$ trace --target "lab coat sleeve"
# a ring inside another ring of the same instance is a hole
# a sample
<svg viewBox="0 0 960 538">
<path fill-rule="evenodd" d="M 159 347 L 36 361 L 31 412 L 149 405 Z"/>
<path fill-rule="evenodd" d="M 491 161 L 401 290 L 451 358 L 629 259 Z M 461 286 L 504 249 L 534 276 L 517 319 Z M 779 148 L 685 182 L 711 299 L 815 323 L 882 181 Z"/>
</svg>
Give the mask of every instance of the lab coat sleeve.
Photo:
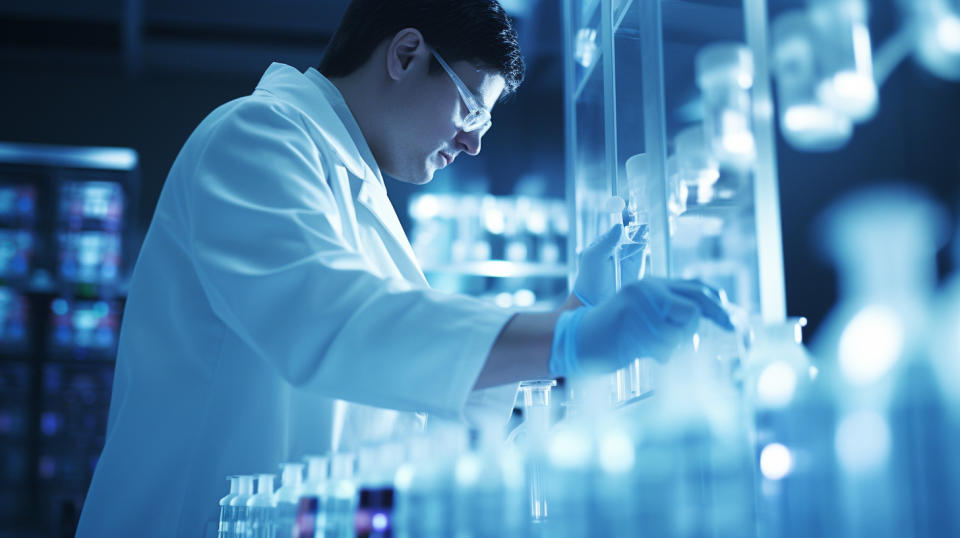
<svg viewBox="0 0 960 538">
<path fill-rule="evenodd" d="M 329 181 L 329 152 L 308 136 L 301 118 L 278 102 L 252 99 L 241 104 L 210 128 L 190 173 L 187 201 L 189 246 L 201 284 L 216 315 L 255 353 L 274 365 L 290 383 L 332 397 L 372 406 L 458 417 L 496 338 L 511 312 L 468 297 L 415 287 L 401 279 L 380 278 L 367 259 L 346 241 L 343 210 Z"/>
</svg>

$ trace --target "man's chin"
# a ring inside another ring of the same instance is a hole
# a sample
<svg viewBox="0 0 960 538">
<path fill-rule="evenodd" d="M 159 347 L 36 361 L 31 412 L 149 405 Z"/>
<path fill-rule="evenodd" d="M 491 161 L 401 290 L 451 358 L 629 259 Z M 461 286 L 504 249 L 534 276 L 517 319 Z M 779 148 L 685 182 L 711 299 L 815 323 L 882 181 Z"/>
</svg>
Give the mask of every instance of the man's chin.
<svg viewBox="0 0 960 538">
<path fill-rule="evenodd" d="M 435 171 L 435 170 L 426 169 L 418 174 L 411 173 L 403 174 L 390 174 L 388 171 L 387 174 L 401 182 L 417 185 L 424 185 L 432 181 Z"/>
</svg>

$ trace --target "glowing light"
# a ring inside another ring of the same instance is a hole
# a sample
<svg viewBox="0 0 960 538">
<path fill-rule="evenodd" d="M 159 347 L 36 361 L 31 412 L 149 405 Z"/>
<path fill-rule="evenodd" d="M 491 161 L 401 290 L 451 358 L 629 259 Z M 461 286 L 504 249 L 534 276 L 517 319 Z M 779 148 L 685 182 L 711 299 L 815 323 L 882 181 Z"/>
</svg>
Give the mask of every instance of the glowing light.
<svg viewBox="0 0 960 538">
<path fill-rule="evenodd" d="M 721 144 L 724 151 L 737 156 L 752 156 L 755 152 L 755 143 L 753 135 L 749 130 L 740 130 L 725 133 L 722 138 Z"/>
<path fill-rule="evenodd" d="M 822 82 L 818 88 L 818 95 L 823 102 L 846 115 L 854 121 L 864 121 L 872 116 L 875 112 L 877 97 L 877 90 L 873 78 L 867 74 L 849 70 L 836 73 L 833 77 Z"/>
<path fill-rule="evenodd" d="M 491 233 L 497 235 L 503 234 L 506 226 L 504 213 L 498 208 L 493 207 L 485 208 L 483 216 L 486 229 Z"/>
<path fill-rule="evenodd" d="M 694 333 L 692 340 L 693 346 L 695 351 L 699 351 L 700 341 L 700 337 L 698 333 Z"/>
<path fill-rule="evenodd" d="M 859 411 L 846 416 L 838 426 L 835 437 L 835 450 L 840 463 L 848 470 L 854 472 L 861 472 L 873 470 L 885 463 L 889 454 L 891 442 L 889 427 L 881 415 L 873 411 Z"/>
<path fill-rule="evenodd" d="M 519 289 L 513 295 L 513 301 L 516 306 L 521 307 L 531 307 L 536 301 L 536 296 L 533 291 L 526 289 Z"/>
<path fill-rule="evenodd" d="M 502 292 L 497 294 L 494 300 L 496 305 L 502 308 L 509 308 L 513 306 L 513 295 L 507 292 Z"/>
<path fill-rule="evenodd" d="M 396 472 L 394 481 L 395 485 L 398 490 L 409 490 L 412 484 L 414 476 L 414 472 L 412 466 L 408 464 L 401 465 Z"/>
<path fill-rule="evenodd" d="M 383 531 L 387 529 L 388 525 L 388 519 L 386 515 L 382 513 L 375 513 L 372 518 L 372 526 L 374 530 L 379 531 Z"/>
<path fill-rule="evenodd" d="M 860 311 L 850 322 L 842 333 L 839 344 L 838 356 L 841 370 L 848 381 L 857 385 L 865 385 L 875 382 L 890 370 L 901 354 L 905 341 L 904 329 L 896 312 L 890 308 L 879 306 L 870 306 Z"/>
<path fill-rule="evenodd" d="M 852 123 L 848 118 L 828 108 L 815 104 L 799 104 L 788 107 L 782 116 L 782 127 L 792 143 L 804 148 L 819 147 L 825 149 L 830 149 L 845 142 L 852 135 Z"/>
<path fill-rule="evenodd" d="M 469 485 L 477 482 L 481 473 L 481 467 L 475 456 L 468 454 L 458 461 L 455 468 L 455 476 L 458 483 L 464 485 Z"/>
<path fill-rule="evenodd" d="M 567 468 L 571 468 L 585 465 L 589 459 L 590 453 L 590 446 L 586 436 L 567 429 L 558 429 L 553 435 L 548 450 L 549 460 L 558 467 Z"/>
<path fill-rule="evenodd" d="M 777 443 L 773 443 L 764 447 L 761 452 L 760 461 L 760 466 L 762 474 L 768 479 L 773 480 L 779 480 L 789 475 L 793 468 L 794 461 L 793 456 L 789 449 L 784 445 Z"/>
<path fill-rule="evenodd" d="M 428 220 L 437 217 L 440 212 L 440 202 L 437 196 L 430 194 L 425 194 L 416 198 L 410 205 L 410 215 L 416 220 Z"/>
<path fill-rule="evenodd" d="M 706 188 L 711 186 L 719 180 L 720 174 L 719 169 L 715 167 L 708 167 L 698 171 L 696 178 L 697 183 L 699 188 Z"/>
<path fill-rule="evenodd" d="M 818 368 L 814 366 L 810 366 L 809 369 L 809 376 L 811 380 L 816 379 L 819 373 L 819 372 Z"/>
<path fill-rule="evenodd" d="M 797 384 L 797 377 L 795 371 L 787 364 L 781 361 L 777 361 L 765 368 L 759 377 L 757 383 L 757 395 L 760 403 L 773 407 L 782 407 L 790 403 L 794 396 Z"/>
<path fill-rule="evenodd" d="M 606 433 L 601 437 L 599 447 L 600 466 L 605 471 L 612 474 L 616 474 L 626 472 L 632 468 L 635 460 L 634 447 L 630 438 L 622 431 L 615 430 Z"/>
<path fill-rule="evenodd" d="M 936 40 L 940 47 L 946 52 L 953 54 L 960 54 L 960 18 L 953 16 L 946 16 L 939 20 L 936 27 Z"/>
</svg>

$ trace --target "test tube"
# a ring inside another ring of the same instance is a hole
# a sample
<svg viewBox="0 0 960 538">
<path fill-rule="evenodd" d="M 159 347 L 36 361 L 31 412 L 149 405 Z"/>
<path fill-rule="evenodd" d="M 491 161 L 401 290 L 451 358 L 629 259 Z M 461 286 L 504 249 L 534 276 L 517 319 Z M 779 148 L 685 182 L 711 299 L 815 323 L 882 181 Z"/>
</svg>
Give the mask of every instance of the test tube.
<svg viewBox="0 0 960 538">
<path fill-rule="evenodd" d="M 797 149 L 809 151 L 831 151 L 842 147 L 852 136 L 852 121 L 844 114 L 819 102 L 817 94 L 818 73 L 813 31 L 808 14 L 805 10 L 793 10 L 780 15 L 774 22 L 772 31 L 774 44 L 773 59 L 776 76 L 781 128 L 784 138 Z"/>
<path fill-rule="evenodd" d="M 714 198 L 714 185 L 720 177 L 719 163 L 708 146 L 703 125 L 698 124 L 687 128 L 678 133 L 675 139 L 675 143 L 679 176 L 682 182 L 687 185 L 687 189 L 696 193 L 695 200 L 697 204 L 707 204 Z"/>
<path fill-rule="evenodd" d="M 822 77 L 818 84 L 818 96 L 822 102 L 833 109 L 846 115 L 855 122 L 867 121 L 875 114 L 877 106 L 877 88 L 873 76 L 872 53 L 869 30 L 867 24 L 869 9 L 865 0 L 810 0 L 808 7 L 816 38 L 817 61 L 822 67 Z"/>
<path fill-rule="evenodd" d="M 649 158 L 648 154 L 638 154 L 629 158 L 626 162 L 626 185 L 621 191 L 626 197 L 627 221 L 624 226 L 624 234 L 623 243 L 643 244 L 642 252 L 634 255 L 641 256 L 639 272 L 634 274 L 625 274 L 621 263 L 621 278 L 625 278 L 627 282 L 633 281 L 642 278 L 647 266 L 650 251 L 649 246 L 650 214 L 647 205 L 653 200 L 649 192 L 650 182 L 655 179 L 651 177 Z"/>
<path fill-rule="evenodd" d="M 520 393 L 523 400 L 529 466 L 528 470 L 531 516 L 534 523 L 542 523 L 546 520 L 548 513 L 547 500 L 544 491 L 543 475 L 544 471 L 544 449 L 550 424 L 550 395 L 552 387 L 556 385 L 556 380 L 535 380 L 522 382 L 519 387 Z"/>
<path fill-rule="evenodd" d="M 703 94 L 705 135 L 709 147 L 721 164 L 738 169 L 748 169 L 755 161 L 756 145 L 751 126 L 751 102 L 750 93 L 754 80 L 754 66 L 752 52 L 742 43 L 721 42 L 708 45 L 699 51 L 696 58 L 696 73 L 697 83 Z"/>
</svg>

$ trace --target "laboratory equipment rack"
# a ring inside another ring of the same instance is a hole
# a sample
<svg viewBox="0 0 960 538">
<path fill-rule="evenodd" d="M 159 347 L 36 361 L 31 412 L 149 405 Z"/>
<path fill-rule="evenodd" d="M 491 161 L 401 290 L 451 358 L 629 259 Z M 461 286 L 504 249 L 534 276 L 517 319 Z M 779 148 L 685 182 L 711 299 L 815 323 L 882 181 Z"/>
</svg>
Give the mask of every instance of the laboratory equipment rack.
<svg viewBox="0 0 960 538">
<path fill-rule="evenodd" d="M 116 342 L 126 293 L 126 279 L 142 239 L 135 227 L 139 194 L 139 169 L 137 153 L 127 148 L 71 147 L 36 144 L 0 143 L 0 536 L 73 536 L 96 460 L 103 446 L 114 367 Z"/>
</svg>

